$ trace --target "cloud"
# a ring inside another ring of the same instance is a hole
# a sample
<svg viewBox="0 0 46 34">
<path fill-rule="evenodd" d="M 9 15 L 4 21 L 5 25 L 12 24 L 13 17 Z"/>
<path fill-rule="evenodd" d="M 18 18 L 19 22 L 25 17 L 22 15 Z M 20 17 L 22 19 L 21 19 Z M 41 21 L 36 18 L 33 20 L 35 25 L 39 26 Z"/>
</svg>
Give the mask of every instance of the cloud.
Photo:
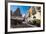
<svg viewBox="0 0 46 34">
<path fill-rule="evenodd" d="M 26 16 L 24 15 L 26 14 L 22 14 L 22 17 Z"/>
</svg>

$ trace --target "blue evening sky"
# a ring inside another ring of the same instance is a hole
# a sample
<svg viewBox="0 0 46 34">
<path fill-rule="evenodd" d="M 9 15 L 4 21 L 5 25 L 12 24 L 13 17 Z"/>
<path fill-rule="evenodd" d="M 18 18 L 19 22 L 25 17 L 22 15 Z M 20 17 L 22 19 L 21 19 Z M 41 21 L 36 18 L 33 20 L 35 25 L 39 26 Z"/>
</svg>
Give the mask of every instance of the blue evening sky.
<svg viewBox="0 0 46 34">
<path fill-rule="evenodd" d="M 11 5 L 10 8 L 10 10 L 14 11 L 12 12 L 16 11 L 17 8 L 20 8 L 21 14 L 26 14 L 27 12 L 31 7 L 32 6 L 23 6 Z"/>
</svg>

